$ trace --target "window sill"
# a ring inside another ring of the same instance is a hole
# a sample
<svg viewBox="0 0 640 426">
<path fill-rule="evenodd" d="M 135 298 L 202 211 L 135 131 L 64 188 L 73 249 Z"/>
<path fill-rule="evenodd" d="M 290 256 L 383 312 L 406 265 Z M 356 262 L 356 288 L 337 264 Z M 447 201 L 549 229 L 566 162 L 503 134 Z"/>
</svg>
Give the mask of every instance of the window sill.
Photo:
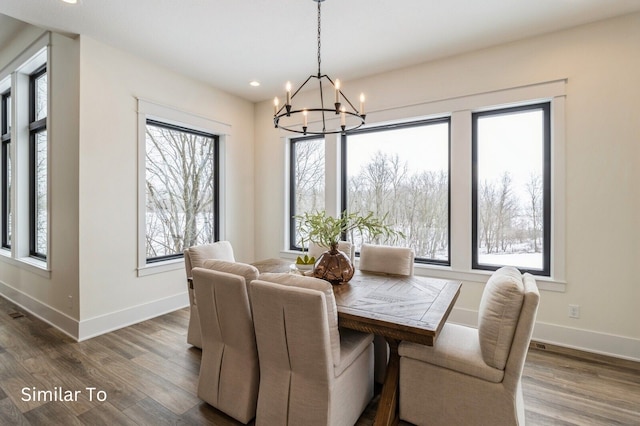
<svg viewBox="0 0 640 426">
<path fill-rule="evenodd" d="M 466 282 L 485 283 L 492 274 L 492 271 L 468 270 L 470 271 L 456 270 L 449 266 L 443 266 L 418 263 L 414 263 L 414 275 L 453 280 L 458 280 Z M 566 282 L 546 277 L 535 276 L 537 287 L 541 290 L 556 292 L 566 292 Z M 285 250 L 279 253 L 282 258 L 294 260 L 301 252 Z M 356 259 L 356 266 L 360 260 Z"/>
<path fill-rule="evenodd" d="M 180 269 L 184 269 L 184 261 L 183 257 L 178 259 L 173 259 L 155 263 L 147 264 L 137 269 L 137 273 L 138 277 L 146 276 L 156 274 L 163 273 Z"/>
<path fill-rule="evenodd" d="M 51 278 L 51 272 L 46 261 L 30 257 L 14 258 L 11 255 L 11 251 L 6 249 L 0 249 L 0 260 L 14 266 L 28 271 L 46 278 Z"/>
<path fill-rule="evenodd" d="M 488 271 L 472 270 L 466 271 L 453 269 L 452 267 L 433 265 L 420 264 L 416 263 L 414 267 L 416 275 L 453 280 L 458 280 L 467 282 L 486 283 L 489 277 L 492 275 L 493 271 Z M 553 279 L 549 277 L 534 276 L 539 290 L 558 292 L 566 292 L 566 282 Z"/>
</svg>

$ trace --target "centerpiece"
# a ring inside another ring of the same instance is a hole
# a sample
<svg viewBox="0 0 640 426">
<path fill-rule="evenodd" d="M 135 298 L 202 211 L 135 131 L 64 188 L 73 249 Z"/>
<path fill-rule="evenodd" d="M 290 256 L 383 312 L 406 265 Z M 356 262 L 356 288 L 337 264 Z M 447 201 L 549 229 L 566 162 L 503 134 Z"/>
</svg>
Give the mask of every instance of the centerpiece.
<svg viewBox="0 0 640 426">
<path fill-rule="evenodd" d="M 372 241 L 380 237 L 388 238 L 402 236 L 402 233 L 397 231 L 385 224 L 386 215 L 382 218 L 376 217 L 372 211 L 366 214 L 344 212 L 338 217 L 329 216 L 325 211 L 304 212 L 303 214 L 294 217 L 298 222 L 301 247 L 303 247 L 309 242 L 329 248 L 316 259 L 313 270 L 313 277 L 324 279 L 334 284 L 347 282 L 353 277 L 354 267 L 349 256 L 338 249 L 338 242 L 350 232 L 357 231 L 362 237 Z"/>
</svg>

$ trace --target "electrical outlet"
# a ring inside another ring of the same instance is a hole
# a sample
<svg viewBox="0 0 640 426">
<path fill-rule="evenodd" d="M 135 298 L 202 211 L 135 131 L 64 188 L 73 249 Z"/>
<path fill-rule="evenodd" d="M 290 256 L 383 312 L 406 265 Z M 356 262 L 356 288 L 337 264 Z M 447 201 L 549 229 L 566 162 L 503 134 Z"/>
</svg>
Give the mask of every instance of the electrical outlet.
<svg viewBox="0 0 640 426">
<path fill-rule="evenodd" d="M 576 319 L 580 317 L 580 306 L 578 305 L 569 305 L 569 314 L 568 314 L 570 318 L 576 318 Z"/>
</svg>

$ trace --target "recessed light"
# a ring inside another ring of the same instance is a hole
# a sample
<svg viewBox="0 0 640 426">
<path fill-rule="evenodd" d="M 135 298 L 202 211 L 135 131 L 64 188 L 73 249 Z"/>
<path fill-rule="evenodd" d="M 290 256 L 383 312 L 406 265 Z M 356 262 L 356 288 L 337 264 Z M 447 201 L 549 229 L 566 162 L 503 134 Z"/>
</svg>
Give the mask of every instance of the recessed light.
<svg viewBox="0 0 640 426">
<path fill-rule="evenodd" d="M 255 80 L 254 80 L 249 83 L 252 87 L 256 87 L 260 86 L 260 82 L 259 82 Z"/>
<path fill-rule="evenodd" d="M 71 4 L 77 4 L 78 2 L 78 0 L 62 0 L 63 2 Z"/>
</svg>

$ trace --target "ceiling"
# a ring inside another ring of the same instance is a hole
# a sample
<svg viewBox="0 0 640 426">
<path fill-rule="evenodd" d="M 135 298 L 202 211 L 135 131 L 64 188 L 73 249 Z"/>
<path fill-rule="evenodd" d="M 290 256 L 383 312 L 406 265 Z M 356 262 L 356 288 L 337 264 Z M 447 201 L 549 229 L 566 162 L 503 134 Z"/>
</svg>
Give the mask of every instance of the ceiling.
<svg viewBox="0 0 640 426">
<path fill-rule="evenodd" d="M 71 35 L 81 34 L 129 52 L 252 101 L 261 101 L 283 93 L 285 81 L 291 80 L 295 87 L 317 70 L 317 2 L 310 0 L 81 0 L 75 6 L 56 0 L 2 0 L 0 4 L 0 50 L 20 25 L 10 17 L 38 26 Z M 322 3 L 322 71 L 334 79 L 350 80 L 469 51 L 633 12 L 640 11 L 640 0 L 630 0 L 327 0 Z M 260 87 L 250 87 L 250 80 L 260 81 Z"/>
</svg>

